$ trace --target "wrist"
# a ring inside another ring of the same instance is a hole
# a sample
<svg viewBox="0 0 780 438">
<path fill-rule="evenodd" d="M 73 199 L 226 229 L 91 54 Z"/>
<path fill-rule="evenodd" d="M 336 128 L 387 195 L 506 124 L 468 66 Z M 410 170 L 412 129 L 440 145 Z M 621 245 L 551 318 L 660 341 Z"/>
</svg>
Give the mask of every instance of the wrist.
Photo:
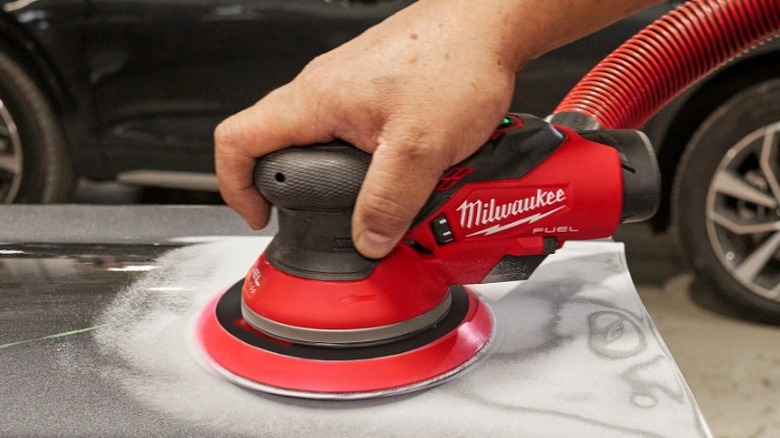
<svg viewBox="0 0 780 438">
<path fill-rule="evenodd" d="M 416 4 L 429 9 L 432 15 L 441 13 L 444 22 L 463 37 L 482 41 L 496 64 L 516 72 L 528 62 L 552 50 L 596 31 L 618 20 L 655 4 L 661 3 L 661 0 L 602 0 L 596 1 L 562 0 L 421 0 Z M 426 18 L 434 19 L 433 15 Z"/>
</svg>

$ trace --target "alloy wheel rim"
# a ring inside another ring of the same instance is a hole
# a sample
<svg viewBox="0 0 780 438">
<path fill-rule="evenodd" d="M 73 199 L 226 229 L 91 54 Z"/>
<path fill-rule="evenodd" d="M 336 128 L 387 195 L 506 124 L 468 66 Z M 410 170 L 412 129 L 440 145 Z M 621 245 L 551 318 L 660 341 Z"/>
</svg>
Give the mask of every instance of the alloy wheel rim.
<svg viewBox="0 0 780 438">
<path fill-rule="evenodd" d="M 23 154 L 20 136 L 17 127 L 10 112 L 0 99 L 0 200 L 4 203 L 10 203 L 15 199 L 19 191 L 23 175 Z"/>
<path fill-rule="evenodd" d="M 706 227 L 709 240 L 720 262 L 735 279 L 753 293 L 766 299 L 780 302 L 780 122 L 759 128 L 744 137 L 727 151 L 716 170 L 709 185 L 706 201 Z"/>
</svg>

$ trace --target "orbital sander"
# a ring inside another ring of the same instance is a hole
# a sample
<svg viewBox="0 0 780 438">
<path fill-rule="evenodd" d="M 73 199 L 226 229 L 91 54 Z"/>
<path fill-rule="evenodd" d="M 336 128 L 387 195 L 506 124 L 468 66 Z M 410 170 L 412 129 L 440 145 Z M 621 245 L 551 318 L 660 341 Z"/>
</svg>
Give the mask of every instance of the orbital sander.
<svg viewBox="0 0 780 438">
<path fill-rule="evenodd" d="M 504 119 L 489 141 L 470 157 L 447 170 L 401 242 L 382 260 L 367 259 L 358 253 L 351 242 L 351 211 L 372 156 L 342 142 L 284 149 L 261 158 L 255 168 L 255 184 L 264 197 L 278 208 L 279 231 L 244 279 L 205 307 L 198 326 L 201 345 L 212 365 L 236 384 L 272 393 L 312 398 L 360 398 L 403 393 L 440 383 L 473 363 L 489 347 L 495 328 L 489 309 L 466 284 L 526 279 L 543 260 L 568 240 L 610 237 L 620 223 L 644 220 L 653 214 L 659 202 L 659 176 L 652 148 L 643 133 L 631 130 L 598 130 L 580 133 L 528 115 L 510 114 Z"/>
<path fill-rule="evenodd" d="M 496 326 L 490 310 L 466 284 L 526 279 L 541 262 L 568 240 L 610 237 L 621 222 L 636 222 L 650 217 L 658 207 L 660 195 L 658 170 L 653 151 L 642 132 L 617 128 L 638 128 L 668 101 L 697 80 L 739 54 L 776 35 L 780 27 L 780 0 L 692 0 L 673 10 L 626 42 L 590 71 L 560 104 L 548 122 L 528 115 L 508 114 L 487 143 L 469 158 L 447 170 L 401 242 L 382 260 L 365 259 L 352 246 L 350 224 L 354 204 L 371 156 L 343 142 L 287 149 L 264 156 L 257 164 L 254 181 L 258 189 L 279 211 L 279 232 L 242 280 L 211 301 L 201 312 L 196 331 L 202 352 L 215 369 L 237 384 L 271 393 L 312 398 L 347 399 L 399 394 L 438 384 L 468 367 L 488 350 Z"/>
</svg>

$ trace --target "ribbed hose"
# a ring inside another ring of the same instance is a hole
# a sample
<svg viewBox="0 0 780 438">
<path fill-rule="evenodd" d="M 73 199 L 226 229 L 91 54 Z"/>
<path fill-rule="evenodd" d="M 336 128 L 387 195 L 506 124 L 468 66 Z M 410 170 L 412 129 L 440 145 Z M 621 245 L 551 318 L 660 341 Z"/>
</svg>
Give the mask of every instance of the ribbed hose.
<svg viewBox="0 0 780 438">
<path fill-rule="evenodd" d="M 638 128 L 672 98 L 709 72 L 748 50 L 777 36 L 780 29 L 780 0 L 692 0 L 663 16 L 619 47 L 590 71 L 569 93 L 555 110 L 553 114 L 577 113 L 589 116 L 606 129 Z"/>
</svg>

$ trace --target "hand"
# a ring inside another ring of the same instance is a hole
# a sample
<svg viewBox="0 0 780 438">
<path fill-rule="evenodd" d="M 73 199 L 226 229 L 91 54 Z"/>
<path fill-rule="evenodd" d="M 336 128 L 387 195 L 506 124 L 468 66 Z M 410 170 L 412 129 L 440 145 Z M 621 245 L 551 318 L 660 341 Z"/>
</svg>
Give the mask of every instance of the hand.
<svg viewBox="0 0 780 438">
<path fill-rule="evenodd" d="M 340 138 L 374 155 L 356 204 L 352 225 L 353 239 L 358 250 L 367 257 L 378 258 L 387 254 L 398 242 L 433 189 L 443 170 L 467 157 L 489 138 L 509 106 L 514 86 L 514 74 L 526 61 L 661 0 L 615 0 L 593 1 L 550 0 L 420 0 L 346 44 L 312 61 L 292 82 L 276 90 L 251 107 L 222 122 L 215 132 L 215 158 L 222 196 L 253 228 L 262 228 L 267 222 L 270 207 L 252 185 L 252 172 L 256 158 L 284 147 L 328 142 Z"/>
<path fill-rule="evenodd" d="M 290 83 L 276 90 L 251 107 L 223 122 L 216 130 L 216 166 L 223 198 L 254 228 L 261 228 L 267 223 L 269 207 L 252 185 L 252 170 L 257 157 L 287 146 L 328 142 L 340 138 L 374 155 L 357 201 L 352 226 L 354 244 L 362 254 L 371 258 L 383 257 L 394 247 L 430 194 L 443 170 L 468 156 L 486 141 L 508 109 L 514 85 L 515 66 L 498 54 L 483 23 L 466 23 L 435 3 L 417 3 L 373 28 L 347 44 L 315 59 Z"/>
</svg>

